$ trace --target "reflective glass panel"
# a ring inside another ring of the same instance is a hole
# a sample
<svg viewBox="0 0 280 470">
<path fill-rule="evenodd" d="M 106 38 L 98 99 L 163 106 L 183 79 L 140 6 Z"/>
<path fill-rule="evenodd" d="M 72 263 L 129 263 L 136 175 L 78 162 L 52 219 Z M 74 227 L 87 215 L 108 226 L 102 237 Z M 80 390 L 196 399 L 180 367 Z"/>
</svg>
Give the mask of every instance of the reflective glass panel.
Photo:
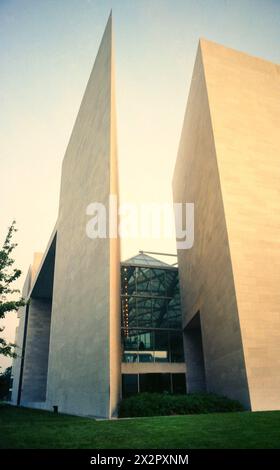
<svg viewBox="0 0 280 470">
<path fill-rule="evenodd" d="M 152 326 L 152 300 L 148 298 L 137 298 L 136 303 L 137 308 L 138 326 L 141 327 L 151 328 Z"/>
<path fill-rule="evenodd" d="M 172 374 L 172 381 L 173 389 L 173 393 L 180 394 L 185 394 L 186 392 L 186 378 L 185 374 L 177 373 L 179 374 Z"/>
<path fill-rule="evenodd" d="M 161 269 L 151 269 L 150 272 L 150 276 L 149 291 L 152 297 L 153 296 L 165 296 L 166 294 L 165 273 L 165 271 Z"/>
<path fill-rule="evenodd" d="M 137 290 L 137 294 L 140 295 L 148 295 L 149 286 L 150 278 L 150 272 L 151 270 L 147 268 L 142 268 L 138 267 L 136 268 Z"/>
<path fill-rule="evenodd" d="M 125 398 L 127 397 L 138 393 L 138 374 L 122 374 L 122 397 Z"/>
<path fill-rule="evenodd" d="M 138 362 L 138 346 L 139 342 L 138 331 L 136 330 L 124 330 L 122 331 L 123 351 L 123 362 Z"/>
<path fill-rule="evenodd" d="M 150 374 L 139 374 L 139 391 L 143 393 L 144 392 L 156 392 L 160 393 L 165 392 L 170 392 L 171 390 L 171 381 L 170 374 L 152 373 L 148 373 Z"/>
<path fill-rule="evenodd" d="M 138 352 L 139 358 L 139 362 L 154 362 L 154 331 L 148 330 L 146 331 L 140 330 L 138 339 L 139 343 Z"/>
<path fill-rule="evenodd" d="M 182 334 L 181 332 L 170 332 L 170 344 L 171 362 L 184 362 L 183 340 Z"/>
<path fill-rule="evenodd" d="M 137 316 L 136 301 L 135 297 L 122 297 L 121 302 L 122 314 L 121 318 L 122 322 L 122 327 L 126 329 L 130 327 L 130 328 L 137 327 Z"/>
<path fill-rule="evenodd" d="M 176 328 L 181 329 L 182 327 L 182 319 L 181 312 L 180 299 L 179 294 L 176 294 L 172 299 L 168 301 L 167 309 L 168 313 L 168 323 L 170 328 Z"/>
<path fill-rule="evenodd" d="M 160 331 L 155 330 L 155 353 L 154 351 L 155 358 L 155 362 L 169 362 L 169 347 L 168 332 Z"/>
<path fill-rule="evenodd" d="M 153 303 L 152 326 L 155 328 L 168 328 L 168 324 L 167 305 L 167 300 L 165 299 L 153 299 Z"/>
</svg>

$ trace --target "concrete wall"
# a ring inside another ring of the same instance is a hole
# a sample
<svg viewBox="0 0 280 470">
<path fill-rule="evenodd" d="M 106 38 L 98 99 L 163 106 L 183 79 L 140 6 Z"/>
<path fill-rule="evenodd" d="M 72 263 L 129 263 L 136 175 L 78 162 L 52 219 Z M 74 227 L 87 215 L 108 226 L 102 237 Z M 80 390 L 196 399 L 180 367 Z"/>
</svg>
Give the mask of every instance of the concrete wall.
<svg viewBox="0 0 280 470">
<path fill-rule="evenodd" d="M 40 402 L 46 400 L 47 371 L 48 369 L 49 344 L 51 315 L 51 301 L 40 299 L 31 299 L 28 308 L 28 316 L 27 333 L 24 358 L 21 398 L 21 404 L 28 402 Z"/>
<path fill-rule="evenodd" d="M 13 383 L 11 401 L 13 404 L 17 404 L 18 398 L 18 392 L 20 383 L 20 379 L 22 358 L 23 344 L 24 332 L 26 316 L 26 306 L 19 308 L 17 316 L 19 320 L 18 325 L 16 329 L 15 343 L 17 346 L 16 351 L 17 357 L 13 359 L 12 368 Z M 22 292 L 23 297 L 27 296 L 30 287 L 31 277 L 31 267 L 27 274 L 24 284 Z"/>
<path fill-rule="evenodd" d="M 206 384 L 205 369 L 205 365 L 203 349 L 201 328 L 200 317 L 200 313 L 197 313 L 185 329 L 183 334 L 184 338 L 185 356 L 190 364 L 192 365 L 186 377 L 187 381 L 187 389 L 189 393 L 196 392 L 205 392 L 207 389 Z"/>
<path fill-rule="evenodd" d="M 57 237 L 54 282 L 47 396 L 49 406 L 58 405 L 60 411 L 77 414 L 109 417 L 114 414 L 120 391 L 120 354 L 119 291 L 119 240 L 106 238 L 91 240 L 86 233 L 86 225 L 90 218 L 86 213 L 87 206 L 93 202 L 101 202 L 108 208 L 108 198 L 110 193 L 118 194 L 114 94 L 113 48 L 112 39 L 112 21 L 110 16 L 82 102 L 64 159 L 62 169 L 59 215 L 57 225 Z"/>
<path fill-rule="evenodd" d="M 280 409 L 280 238 L 280 196 L 279 192 L 280 174 L 279 156 L 280 150 L 280 67 L 275 64 L 202 40 L 199 47 L 181 139 L 173 184 L 175 200 L 195 203 L 195 241 L 192 250 L 179 253 L 179 270 L 181 279 L 182 303 L 186 324 L 199 309 L 201 315 L 201 321 L 207 388 L 239 399 L 254 410 Z"/>
<path fill-rule="evenodd" d="M 216 152 L 231 255 L 239 316 L 252 409 L 257 410 L 280 409 L 280 202 L 280 131 L 280 66 L 218 45 L 207 41 L 202 41 L 201 45 Z"/>
<path fill-rule="evenodd" d="M 200 315 L 207 390 L 238 399 L 248 408 L 250 405 L 235 290 L 223 203 L 215 145 L 200 47 L 199 48 L 195 64 L 173 180 L 174 202 L 193 202 L 195 206 L 195 235 L 194 246 L 189 250 L 178 250 L 178 258 L 183 325 L 184 329 L 199 311 Z M 187 367 L 187 383 L 196 372 L 197 361 L 190 356 L 186 356 Z"/>
<path fill-rule="evenodd" d="M 12 367 L 13 383 L 11 401 L 13 404 L 17 404 L 19 393 L 20 379 L 23 356 L 23 347 L 24 331 L 26 323 L 27 313 L 27 306 L 23 306 L 18 311 L 18 317 L 19 319 L 18 326 L 16 330 L 15 344 L 17 345 L 16 351 L 17 357 L 13 360 Z M 23 287 L 22 292 L 22 296 L 27 300 L 30 289 L 32 283 L 35 277 L 42 258 L 42 253 L 34 253 L 34 257 L 33 262 L 28 271 Z"/>
</svg>

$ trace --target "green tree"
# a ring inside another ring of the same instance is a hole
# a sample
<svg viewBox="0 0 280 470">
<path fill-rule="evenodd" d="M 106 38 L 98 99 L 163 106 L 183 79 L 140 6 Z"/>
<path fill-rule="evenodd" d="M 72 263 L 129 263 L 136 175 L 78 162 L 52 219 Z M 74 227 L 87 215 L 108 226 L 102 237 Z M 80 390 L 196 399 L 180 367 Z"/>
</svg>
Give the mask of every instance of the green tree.
<svg viewBox="0 0 280 470">
<path fill-rule="evenodd" d="M 21 274 L 20 270 L 13 267 L 15 261 L 12 257 L 12 253 L 17 244 L 13 242 L 13 238 L 14 234 L 17 230 L 15 221 L 14 220 L 8 230 L 8 232 L 0 252 L 0 319 L 4 319 L 7 313 L 18 310 L 20 307 L 25 305 L 24 299 L 17 295 L 17 299 L 15 299 L 15 294 L 19 294 L 19 290 L 12 287 L 13 283 L 18 279 Z M 4 338 L 0 337 L 0 354 L 11 357 L 16 357 L 15 349 L 16 345 L 12 343 L 8 343 Z M 0 327 L 0 333 L 4 331 L 4 327 Z"/>
<path fill-rule="evenodd" d="M 8 367 L 2 374 L 0 371 L 0 399 L 9 399 L 9 392 L 11 384 L 11 375 L 12 367 Z"/>
</svg>

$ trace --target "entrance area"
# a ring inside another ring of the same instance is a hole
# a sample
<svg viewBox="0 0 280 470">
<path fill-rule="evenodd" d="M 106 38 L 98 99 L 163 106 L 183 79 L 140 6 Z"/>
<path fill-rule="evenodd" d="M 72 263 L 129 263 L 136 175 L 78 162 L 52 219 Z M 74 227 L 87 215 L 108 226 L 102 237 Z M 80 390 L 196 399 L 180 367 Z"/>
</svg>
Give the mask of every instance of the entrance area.
<svg viewBox="0 0 280 470">
<path fill-rule="evenodd" d="M 17 403 L 19 405 L 25 403 L 43 402 L 46 400 L 47 378 L 49 350 L 51 319 L 52 301 L 55 259 L 56 241 L 56 236 L 54 236 L 33 287 L 28 305 L 26 311 L 22 352 Z"/>
</svg>

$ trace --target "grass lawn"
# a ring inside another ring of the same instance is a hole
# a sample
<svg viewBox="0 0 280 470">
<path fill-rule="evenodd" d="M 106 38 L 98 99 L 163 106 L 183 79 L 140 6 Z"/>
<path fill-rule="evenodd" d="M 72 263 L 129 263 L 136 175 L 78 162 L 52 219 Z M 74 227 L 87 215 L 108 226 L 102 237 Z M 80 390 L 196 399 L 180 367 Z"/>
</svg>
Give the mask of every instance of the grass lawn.
<svg viewBox="0 0 280 470">
<path fill-rule="evenodd" d="M 187 449 L 204 448 L 280 448 L 280 411 L 252 413 L 248 412 L 230 413 L 221 413 L 197 415 L 144 418 L 106 421 L 97 421 L 90 419 L 64 415 L 57 415 L 43 411 L 12 407 L 1 405 L 0 410 L 0 448 L 82 448 L 101 449 L 112 448 L 116 449 L 129 448 L 183 448 Z"/>
</svg>

